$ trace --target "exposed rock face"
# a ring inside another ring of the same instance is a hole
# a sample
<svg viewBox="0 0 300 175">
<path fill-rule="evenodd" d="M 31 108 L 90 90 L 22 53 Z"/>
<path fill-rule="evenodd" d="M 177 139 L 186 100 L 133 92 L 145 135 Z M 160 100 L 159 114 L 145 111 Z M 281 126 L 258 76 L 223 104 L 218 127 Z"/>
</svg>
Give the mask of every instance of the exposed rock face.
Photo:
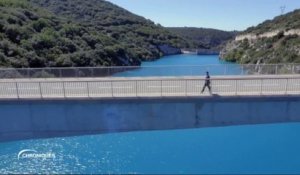
<svg viewBox="0 0 300 175">
<path fill-rule="evenodd" d="M 182 49 L 176 48 L 165 44 L 163 45 L 158 46 L 159 50 L 165 55 L 171 55 L 180 54 L 182 53 L 181 50 Z"/>
<path fill-rule="evenodd" d="M 252 27 L 243 32 L 239 35 L 233 40 L 229 41 L 220 53 L 220 57 L 225 60 L 230 61 L 237 62 L 243 64 L 265 64 L 288 63 L 300 63 L 300 10 L 294 10 L 296 11 L 283 15 L 277 17 L 272 20 L 268 20 L 262 23 L 255 27 Z"/>
<path fill-rule="evenodd" d="M 235 49 L 238 48 L 238 45 L 236 41 L 229 41 L 225 46 L 220 52 L 219 56 L 221 59 L 225 59 L 225 57 L 230 51 Z M 229 59 L 228 61 L 230 61 Z"/>
<path fill-rule="evenodd" d="M 252 34 L 254 33 L 240 35 L 236 36 L 235 41 L 241 41 L 245 39 L 251 40 L 255 40 L 263 38 L 269 38 L 273 37 L 277 35 L 278 35 L 281 31 L 283 35 L 286 36 L 296 35 L 300 36 L 300 29 L 293 29 L 286 31 L 282 31 L 278 30 L 272 31 L 257 35 L 258 34 Z"/>
</svg>

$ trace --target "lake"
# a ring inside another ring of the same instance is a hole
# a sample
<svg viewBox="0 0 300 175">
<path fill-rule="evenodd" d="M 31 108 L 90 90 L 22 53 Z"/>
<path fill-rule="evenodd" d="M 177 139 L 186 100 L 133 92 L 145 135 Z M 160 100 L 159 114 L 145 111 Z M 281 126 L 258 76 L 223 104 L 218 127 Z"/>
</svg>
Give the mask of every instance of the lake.
<svg viewBox="0 0 300 175">
<path fill-rule="evenodd" d="M 206 71 L 209 71 L 211 75 L 237 75 L 244 74 L 242 67 L 237 64 L 232 63 L 223 61 L 219 59 L 218 55 L 194 55 L 184 54 L 180 55 L 167 56 L 160 59 L 156 61 L 150 62 L 143 62 L 140 69 L 136 69 L 131 71 L 121 72 L 113 75 L 116 77 L 132 77 L 137 76 L 141 77 L 154 76 L 204 76 Z"/>
<path fill-rule="evenodd" d="M 300 129 L 300 123 L 285 123 L 281 124 L 223 127 L 196 129 L 164 131 L 123 133 L 47 139 L 41 139 L 0 143 L 0 173 L 78 173 L 82 174 L 97 173 L 144 173 L 148 174 L 159 173 L 166 173 L 170 174 L 187 173 L 224 174 L 233 173 L 237 174 L 246 173 L 251 174 L 256 173 L 279 174 L 300 173 L 300 141 L 299 137 Z M 189 74 L 189 68 L 178 72 L 173 70 L 165 74 L 167 71 L 159 73 L 146 70 L 148 66 L 186 65 L 186 66 L 210 64 L 218 65 L 219 70 L 211 69 L 211 73 L 216 75 L 222 73 L 224 65 L 230 65 L 228 72 L 240 74 L 239 66 L 220 61 L 217 56 L 177 55 L 166 57 L 154 62 L 147 62 L 143 63 L 142 68 L 134 71 L 120 73 L 118 76 L 136 76 L 163 75 L 172 75 L 171 72 L 175 75 L 185 75 Z M 20 158 L 20 151 L 30 149 L 32 153 L 37 153 L 54 156 L 39 158 Z M 204 69 L 197 73 L 205 75 Z"/>
</svg>

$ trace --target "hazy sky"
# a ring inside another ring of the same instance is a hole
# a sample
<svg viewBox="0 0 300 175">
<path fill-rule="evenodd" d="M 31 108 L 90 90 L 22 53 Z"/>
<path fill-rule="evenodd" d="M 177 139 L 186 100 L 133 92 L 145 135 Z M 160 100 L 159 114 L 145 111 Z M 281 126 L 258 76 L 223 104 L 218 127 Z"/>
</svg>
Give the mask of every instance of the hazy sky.
<svg viewBox="0 0 300 175">
<path fill-rule="evenodd" d="M 134 13 L 167 27 L 174 27 L 181 26 L 214 28 L 226 30 L 243 30 L 251 26 L 256 25 L 267 19 L 271 19 L 281 14 L 280 6 L 286 6 L 285 12 L 293 11 L 295 9 L 300 8 L 300 0 L 108 0 Z"/>
</svg>

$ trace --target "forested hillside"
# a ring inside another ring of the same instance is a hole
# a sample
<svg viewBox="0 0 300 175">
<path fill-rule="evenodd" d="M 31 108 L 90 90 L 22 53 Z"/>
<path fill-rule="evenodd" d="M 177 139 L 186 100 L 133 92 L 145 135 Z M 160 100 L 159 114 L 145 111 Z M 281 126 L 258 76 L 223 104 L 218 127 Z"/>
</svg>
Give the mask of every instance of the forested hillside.
<svg viewBox="0 0 300 175">
<path fill-rule="evenodd" d="M 122 45 L 126 46 L 126 49 L 129 48 L 140 58 L 144 60 L 151 60 L 164 55 L 180 53 L 180 48 L 185 47 L 192 47 L 190 42 L 181 38 L 165 29 L 164 27 L 157 25 L 153 22 L 142 17 L 134 14 L 109 2 L 102 0 L 50 0 L 28 0 L 31 2 L 43 8 L 47 9 L 57 15 L 64 17 L 73 22 L 78 22 L 93 28 L 102 33 L 118 41 Z"/>
<path fill-rule="evenodd" d="M 176 53 L 180 47 L 189 47 L 189 43 L 183 39 L 169 32 L 162 27 L 156 25 L 152 22 L 136 15 L 105 1 L 99 0 L 87 0 L 85 1 L 77 0 L 0 0 L 0 67 L 49 67 L 88 66 L 108 66 L 139 65 L 142 60 L 149 60 L 156 59 L 164 55 Z"/>
</svg>

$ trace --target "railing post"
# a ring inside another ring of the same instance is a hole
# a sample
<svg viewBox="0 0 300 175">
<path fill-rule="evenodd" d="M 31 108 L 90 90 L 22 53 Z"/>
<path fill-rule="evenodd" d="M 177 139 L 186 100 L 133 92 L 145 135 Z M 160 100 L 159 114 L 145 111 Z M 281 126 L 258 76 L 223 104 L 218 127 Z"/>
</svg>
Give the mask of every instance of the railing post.
<svg viewBox="0 0 300 175">
<path fill-rule="evenodd" d="M 288 90 L 289 80 L 287 77 L 286 82 L 285 91 L 285 95 L 289 94 L 288 93 Z"/>
<path fill-rule="evenodd" d="M 162 80 L 160 80 L 160 85 L 161 89 L 160 87 L 161 93 L 161 97 L 163 97 L 163 88 L 162 83 L 163 85 Z"/>
<path fill-rule="evenodd" d="M 260 83 L 261 81 L 260 91 L 260 95 L 263 95 L 263 79 L 261 79 Z"/>
<path fill-rule="evenodd" d="M 112 97 L 114 97 L 114 92 L 113 83 L 114 82 L 110 81 L 111 85 L 111 89 Z"/>
<path fill-rule="evenodd" d="M 18 83 L 16 82 L 15 84 L 17 96 L 18 99 L 20 99 L 19 90 Z"/>
<path fill-rule="evenodd" d="M 235 93 L 236 97 L 238 93 L 238 88 L 237 83 L 238 85 L 238 80 L 236 78 L 235 83 Z"/>
<path fill-rule="evenodd" d="M 63 80 L 62 84 L 63 86 L 63 90 L 64 98 L 66 98 L 66 91 L 65 86 L 65 82 Z"/>
<path fill-rule="evenodd" d="M 41 99 L 43 99 L 43 95 L 42 91 L 41 82 L 38 82 L 39 86 L 39 90 Z"/>
<path fill-rule="evenodd" d="M 187 97 L 188 92 L 187 89 L 187 81 L 189 80 L 185 79 L 185 96 Z"/>
<path fill-rule="evenodd" d="M 278 75 L 278 64 L 276 64 L 275 75 Z"/>
<path fill-rule="evenodd" d="M 135 94 L 136 92 L 136 97 L 138 97 L 138 80 L 135 80 L 135 92 L 136 90 Z"/>
<path fill-rule="evenodd" d="M 88 98 L 91 98 L 90 93 L 89 82 L 87 80 L 86 84 L 87 82 L 86 86 L 87 84 L 87 94 Z"/>
</svg>

